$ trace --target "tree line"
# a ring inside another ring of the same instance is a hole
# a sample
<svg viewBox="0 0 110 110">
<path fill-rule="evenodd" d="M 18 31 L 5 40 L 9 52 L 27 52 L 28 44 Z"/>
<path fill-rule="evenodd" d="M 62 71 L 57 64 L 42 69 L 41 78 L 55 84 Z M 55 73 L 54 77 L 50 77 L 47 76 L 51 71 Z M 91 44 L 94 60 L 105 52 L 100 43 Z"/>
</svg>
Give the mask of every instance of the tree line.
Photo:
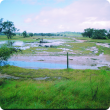
<svg viewBox="0 0 110 110">
<path fill-rule="evenodd" d="M 104 29 L 96 29 L 92 28 L 88 28 L 83 30 L 85 31 L 82 33 L 83 38 L 84 37 L 88 37 L 94 39 L 110 39 L 110 30 L 108 31 Z M 8 39 L 10 39 L 14 36 L 16 36 L 16 32 L 20 30 L 16 28 L 15 29 L 14 23 L 10 21 L 7 21 L 3 22 L 3 18 L 1 18 L 0 21 L 0 33 L 2 33 L 6 35 Z M 40 36 L 40 35 L 43 36 L 64 36 L 62 34 L 56 33 L 58 34 L 50 33 L 28 33 L 25 31 L 22 33 L 17 34 L 20 35 L 24 37 L 25 39 L 25 37 Z"/>
<path fill-rule="evenodd" d="M 92 28 L 88 28 L 83 30 L 85 31 L 82 33 L 83 38 L 84 37 L 88 37 L 94 39 L 110 39 L 110 30 L 108 31 L 104 29 L 96 29 Z"/>
<path fill-rule="evenodd" d="M 39 36 L 50 36 L 48 37 L 53 36 L 64 36 L 62 34 L 58 34 L 50 33 L 27 33 L 25 30 L 23 33 L 19 33 L 19 35 L 26 37 Z"/>
<path fill-rule="evenodd" d="M 15 28 L 14 23 L 10 21 L 7 21 L 3 22 L 3 18 L 1 18 L 0 21 L 0 34 L 5 34 L 6 35 L 8 39 L 11 39 L 14 35 L 15 37 L 18 30 L 19 32 L 19 29 Z M 20 35 L 24 37 L 24 38 L 28 37 L 37 36 L 64 36 L 61 34 L 47 33 L 28 33 L 25 31 L 22 33 L 18 33 L 18 35 Z"/>
</svg>

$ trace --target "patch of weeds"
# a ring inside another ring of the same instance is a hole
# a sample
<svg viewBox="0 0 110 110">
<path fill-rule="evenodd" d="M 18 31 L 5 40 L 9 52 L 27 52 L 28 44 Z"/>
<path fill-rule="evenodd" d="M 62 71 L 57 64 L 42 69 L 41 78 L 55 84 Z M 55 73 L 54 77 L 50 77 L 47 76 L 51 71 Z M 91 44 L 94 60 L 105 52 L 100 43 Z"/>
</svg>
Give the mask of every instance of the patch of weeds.
<svg viewBox="0 0 110 110">
<path fill-rule="evenodd" d="M 99 59 L 91 58 L 93 60 L 97 60 Z"/>
<path fill-rule="evenodd" d="M 91 64 L 91 66 L 97 66 L 97 64 Z"/>
<path fill-rule="evenodd" d="M 0 79 L 0 86 L 4 84 L 4 79 Z"/>
<path fill-rule="evenodd" d="M 45 61 L 43 60 L 37 60 L 40 61 Z"/>
<path fill-rule="evenodd" d="M 102 66 L 104 67 L 98 67 L 99 69 L 104 70 L 110 71 L 110 67 L 106 66 Z"/>
<path fill-rule="evenodd" d="M 110 55 L 110 48 L 105 47 L 101 46 L 97 46 L 99 45 L 95 46 L 97 47 L 99 51 L 98 52 L 96 55 L 98 55 L 102 53 L 102 52 L 106 55 Z"/>
</svg>

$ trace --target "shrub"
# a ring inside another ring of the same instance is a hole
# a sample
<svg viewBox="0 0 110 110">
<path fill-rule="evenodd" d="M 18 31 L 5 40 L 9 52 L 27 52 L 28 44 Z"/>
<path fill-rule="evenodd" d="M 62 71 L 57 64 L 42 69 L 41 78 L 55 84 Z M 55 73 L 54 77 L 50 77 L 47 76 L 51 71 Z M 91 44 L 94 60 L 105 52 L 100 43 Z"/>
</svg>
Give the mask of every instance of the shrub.
<svg viewBox="0 0 110 110">
<path fill-rule="evenodd" d="M 4 64 L 12 54 L 13 56 L 13 54 L 18 52 L 22 50 L 18 49 L 17 49 L 13 47 L 9 47 L 5 44 L 6 45 L 2 45 L 0 48 L 0 66 L 3 62 Z"/>
</svg>

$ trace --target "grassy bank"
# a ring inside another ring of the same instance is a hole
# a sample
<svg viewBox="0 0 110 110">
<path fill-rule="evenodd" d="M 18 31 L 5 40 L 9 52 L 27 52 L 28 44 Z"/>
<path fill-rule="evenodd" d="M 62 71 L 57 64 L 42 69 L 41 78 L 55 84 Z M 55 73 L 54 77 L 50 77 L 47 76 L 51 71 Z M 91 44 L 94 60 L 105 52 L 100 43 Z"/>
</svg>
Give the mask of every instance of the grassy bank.
<svg viewBox="0 0 110 110">
<path fill-rule="evenodd" d="M 84 108 L 93 109 L 100 108 L 105 109 L 109 108 L 110 104 L 110 79 L 109 81 L 110 75 L 110 71 L 102 70 L 75 70 L 71 69 L 65 70 L 67 69 L 59 70 L 39 69 L 38 70 L 30 69 L 25 69 L 18 67 L 10 66 L 7 66 L 0 68 L 0 73 L 15 76 L 23 78 L 18 80 L 8 79 L 0 79 L 0 106 L 4 109 L 38 109 L 42 108 L 51 109 L 61 109 L 65 108 L 70 109 L 86 109 Z M 46 76 L 51 78 L 50 79 L 39 81 L 41 80 L 34 80 L 31 78 L 44 77 Z M 56 77 L 60 76 L 61 78 L 62 79 L 58 79 L 52 78 L 56 76 Z"/>
</svg>

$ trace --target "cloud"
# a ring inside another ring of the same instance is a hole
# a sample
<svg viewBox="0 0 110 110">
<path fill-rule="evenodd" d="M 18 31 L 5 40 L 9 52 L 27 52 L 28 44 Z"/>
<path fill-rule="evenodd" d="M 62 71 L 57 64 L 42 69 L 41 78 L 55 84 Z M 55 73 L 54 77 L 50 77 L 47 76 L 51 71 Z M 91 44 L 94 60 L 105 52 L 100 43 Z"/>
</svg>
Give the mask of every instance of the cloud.
<svg viewBox="0 0 110 110">
<path fill-rule="evenodd" d="M 37 14 L 34 15 L 34 18 L 30 17 L 26 17 L 28 18 L 24 21 L 27 23 L 31 22 L 32 24 L 32 26 L 29 26 L 32 31 L 37 30 L 37 32 L 51 32 L 68 31 L 74 31 L 81 32 L 86 28 L 90 28 L 88 27 L 95 28 L 106 28 L 104 29 L 110 28 L 110 12 L 109 14 L 110 7 L 110 3 L 105 0 L 79 0 L 75 1 L 71 4 L 63 8 L 60 8 L 42 9 L 42 11 Z"/>
<path fill-rule="evenodd" d="M 0 4 L 2 1 L 4 0 L 0 0 Z"/>
<path fill-rule="evenodd" d="M 110 4 L 110 0 L 106 0 L 109 2 Z"/>
<path fill-rule="evenodd" d="M 25 21 L 25 23 L 29 23 L 33 20 L 31 18 L 27 18 Z"/>
</svg>

